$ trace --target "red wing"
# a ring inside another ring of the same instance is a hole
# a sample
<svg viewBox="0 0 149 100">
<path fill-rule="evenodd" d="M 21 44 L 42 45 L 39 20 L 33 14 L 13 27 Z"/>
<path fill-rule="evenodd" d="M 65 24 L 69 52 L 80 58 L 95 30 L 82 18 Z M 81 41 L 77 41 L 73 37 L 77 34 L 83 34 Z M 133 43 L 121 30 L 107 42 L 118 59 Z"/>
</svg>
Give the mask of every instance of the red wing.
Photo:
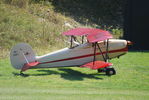
<svg viewBox="0 0 149 100">
<path fill-rule="evenodd" d="M 94 43 L 95 42 L 102 41 L 108 39 L 113 38 L 111 34 L 107 31 L 99 29 L 91 28 L 74 28 L 76 29 L 72 29 L 68 31 L 62 33 L 65 35 L 70 35 L 79 36 L 86 35 L 89 42 Z"/>
<path fill-rule="evenodd" d="M 62 33 L 65 35 L 69 35 L 80 36 L 84 35 L 89 34 L 92 29 L 93 28 L 74 28 L 76 29 L 72 29 L 68 31 Z"/>
<path fill-rule="evenodd" d="M 113 38 L 111 34 L 107 31 L 98 29 L 96 29 L 91 33 L 93 34 L 88 34 L 87 38 L 90 43 L 98 42 L 99 41 L 103 41 L 107 39 Z"/>
<path fill-rule="evenodd" d="M 91 62 L 81 66 L 82 67 L 87 67 L 88 68 L 93 69 L 96 70 L 94 69 L 104 68 L 110 66 L 112 66 L 112 63 L 110 63 L 102 61 L 93 61 L 95 62 Z"/>
</svg>

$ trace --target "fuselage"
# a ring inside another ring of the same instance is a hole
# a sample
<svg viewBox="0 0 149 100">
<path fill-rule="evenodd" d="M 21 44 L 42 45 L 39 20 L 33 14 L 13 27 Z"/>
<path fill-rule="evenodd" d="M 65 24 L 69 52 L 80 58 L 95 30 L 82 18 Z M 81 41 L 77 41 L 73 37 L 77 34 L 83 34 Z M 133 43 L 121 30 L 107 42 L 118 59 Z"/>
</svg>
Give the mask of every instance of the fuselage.
<svg viewBox="0 0 149 100">
<path fill-rule="evenodd" d="M 80 66 L 93 61 L 94 57 L 94 56 L 97 58 L 94 60 L 98 60 L 102 61 L 104 60 L 102 55 L 101 53 L 105 56 L 107 51 L 107 45 L 106 41 L 105 41 L 98 42 L 98 43 L 100 47 L 102 52 L 98 51 L 100 50 L 97 48 L 96 55 L 97 56 L 95 56 L 94 51 L 94 47 L 92 43 L 87 43 L 81 44 L 72 48 L 65 48 L 48 54 L 41 56 L 37 56 L 36 59 L 39 62 L 41 62 L 36 66 L 32 68 L 44 68 L 61 67 L 67 67 Z M 124 54 L 128 51 L 127 46 L 127 42 L 126 40 L 114 39 L 110 39 L 108 43 L 108 55 L 109 59 L 116 58 L 114 57 L 118 57 Z"/>
</svg>

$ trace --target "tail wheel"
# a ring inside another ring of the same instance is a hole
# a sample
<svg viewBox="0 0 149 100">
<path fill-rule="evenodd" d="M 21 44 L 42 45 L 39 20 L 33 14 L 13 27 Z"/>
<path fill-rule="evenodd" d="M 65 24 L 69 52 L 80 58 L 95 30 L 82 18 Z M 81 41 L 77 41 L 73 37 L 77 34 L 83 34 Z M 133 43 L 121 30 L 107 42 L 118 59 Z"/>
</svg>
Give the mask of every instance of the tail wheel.
<svg viewBox="0 0 149 100">
<path fill-rule="evenodd" d="M 113 68 L 107 68 L 106 71 L 106 75 L 111 76 L 111 75 L 115 75 L 116 73 L 115 69 Z"/>
</svg>

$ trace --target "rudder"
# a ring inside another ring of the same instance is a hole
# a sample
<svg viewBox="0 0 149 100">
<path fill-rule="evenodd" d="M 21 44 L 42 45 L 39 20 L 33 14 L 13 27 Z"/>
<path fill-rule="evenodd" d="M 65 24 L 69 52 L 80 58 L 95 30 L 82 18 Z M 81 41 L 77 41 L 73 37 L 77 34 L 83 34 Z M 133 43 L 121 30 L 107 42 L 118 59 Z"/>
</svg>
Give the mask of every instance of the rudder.
<svg viewBox="0 0 149 100">
<path fill-rule="evenodd" d="M 20 43 L 16 45 L 11 49 L 10 55 L 10 59 L 12 66 L 16 69 L 22 69 L 24 65 L 31 62 L 35 62 L 36 61 L 35 54 L 32 49 L 32 48 L 29 44 L 25 43 Z"/>
</svg>

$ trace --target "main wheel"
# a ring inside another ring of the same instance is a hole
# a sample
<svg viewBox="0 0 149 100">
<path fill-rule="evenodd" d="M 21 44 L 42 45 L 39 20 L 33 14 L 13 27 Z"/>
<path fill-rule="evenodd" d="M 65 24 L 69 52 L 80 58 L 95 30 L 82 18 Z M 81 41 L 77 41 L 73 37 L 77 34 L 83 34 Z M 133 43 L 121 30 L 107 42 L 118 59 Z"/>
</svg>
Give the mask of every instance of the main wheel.
<svg viewBox="0 0 149 100">
<path fill-rule="evenodd" d="M 106 71 L 106 75 L 111 76 L 111 75 L 115 75 L 116 73 L 115 69 L 113 68 L 107 68 Z"/>
</svg>

